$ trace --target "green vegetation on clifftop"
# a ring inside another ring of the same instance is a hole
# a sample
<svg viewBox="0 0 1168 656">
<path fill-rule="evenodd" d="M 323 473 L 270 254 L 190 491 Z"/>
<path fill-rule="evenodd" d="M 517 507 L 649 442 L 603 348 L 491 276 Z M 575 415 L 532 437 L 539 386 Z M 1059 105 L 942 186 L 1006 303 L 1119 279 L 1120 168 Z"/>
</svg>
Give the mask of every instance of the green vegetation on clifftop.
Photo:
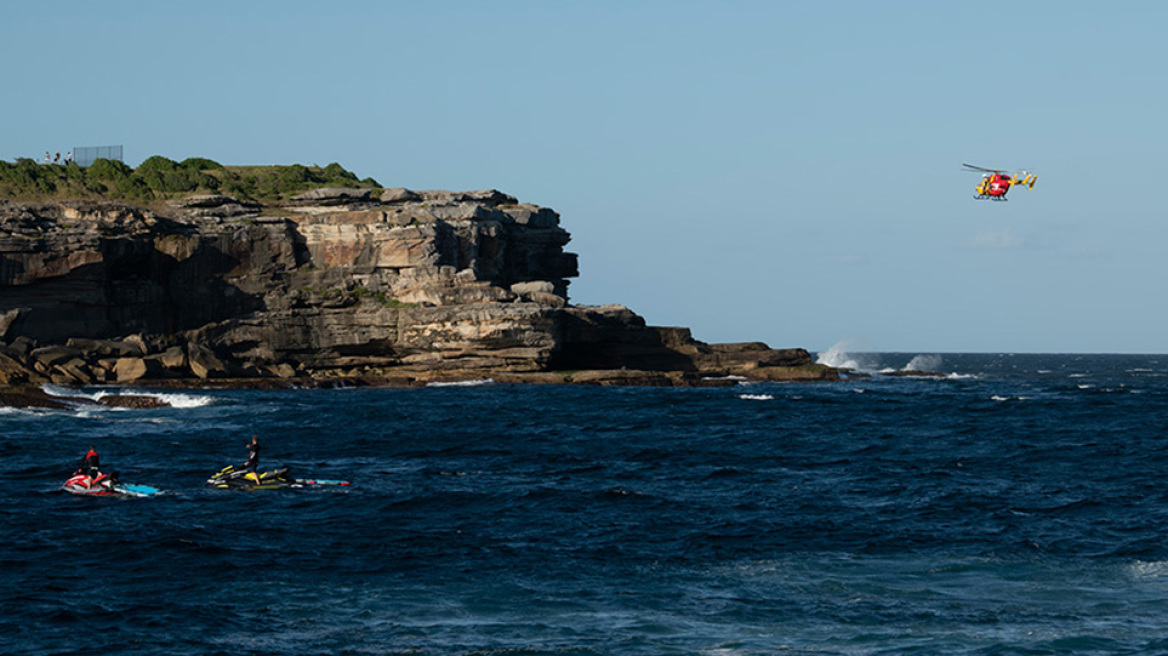
<svg viewBox="0 0 1168 656">
<path fill-rule="evenodd" d="M 321 187 L 378 188 L 379 184 L 371 178 L 360 179 L 335 162 L 324 167 L 299 165 L 243 166 L 225 166 L 205 158 L 190 158 L 179 162 L 160 156 L 152 156 L 133 169 L 120 161 L 99 159 L 87 168 L 74 165 L 40 164 L 30 159 L 19 159 L 14 163 L 0 161 L 0 199 L 35 201 L 70 199 L 102 199 L 141 202 L 171 199 L 199 193 L 216 193 L 229 195 L 243 200 L 266 204 L 280 201 L 299 193 Z"/>
</svg>

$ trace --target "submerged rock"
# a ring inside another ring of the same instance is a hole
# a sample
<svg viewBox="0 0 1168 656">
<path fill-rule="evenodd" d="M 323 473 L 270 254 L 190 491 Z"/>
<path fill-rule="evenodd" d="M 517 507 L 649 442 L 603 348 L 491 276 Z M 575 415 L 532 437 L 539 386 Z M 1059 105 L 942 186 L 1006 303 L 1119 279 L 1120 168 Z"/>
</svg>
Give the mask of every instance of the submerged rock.
<svg viewBox="0 0 1168 656">
<path fill-rule="evenodd" d="M 881 375 L 897 377 L 916 377 L 939 378 L 944 378 L 948 377 L 948 374 L 939 372 L 915 370 L 896 370 L 898 371 L 881 372 Z"/>
<path fill-rule="evenodd" d="M 156 397 L 145 395 L 109 395 L 99 398 L 97 402 L 105 406 L 122 408 L 137 409 L 147 409 L 171 407 L 171 404 Z"/>
</svg>

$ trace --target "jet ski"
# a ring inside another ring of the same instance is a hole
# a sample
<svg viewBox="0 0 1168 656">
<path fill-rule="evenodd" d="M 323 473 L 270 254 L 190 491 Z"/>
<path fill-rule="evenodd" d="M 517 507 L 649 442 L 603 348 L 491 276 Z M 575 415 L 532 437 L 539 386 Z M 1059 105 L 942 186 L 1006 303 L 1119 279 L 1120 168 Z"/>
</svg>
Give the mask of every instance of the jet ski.
<svg viewBox="0 0 1168 656">
<path fill-rule="evenodd" d="M 263 489 L 275 489 L 296 486 L 296 481 L 288 475 L 289 468 L 285 466 L 272 471 L 258 473 L 258 477 L 247 470 L 233 465 L 229 465 L 207 479 L 207 485 L 221 489 L 240 489 L 244 490 Z"/>
<path fill-rule="evenodd" d="M 321 479 L 302 479 L 294 478 L 290 475 L 288 466 L 281 467 L 275 470 L 259 473 L 258 477 L 244 468 L 228 465 L 207 480 L 207 485 L 219 489 L 255 490 L 260 489 L 299 488 L 327 485 L 350 485 L 349 481 Z"/>
<path fill-rule="evenodd" d="M 162 491 L 158 488 L 145 485 L 124 484 L 119 481 L 116 474 L 100 474 L 95 477 L 90 477 L 87 473 L 79 472 L 70 477 L 60 488 L 66 492 L 77 495 L 86 496 L 104 496 L 143 497 L 157 495 Z"/>
</svg>

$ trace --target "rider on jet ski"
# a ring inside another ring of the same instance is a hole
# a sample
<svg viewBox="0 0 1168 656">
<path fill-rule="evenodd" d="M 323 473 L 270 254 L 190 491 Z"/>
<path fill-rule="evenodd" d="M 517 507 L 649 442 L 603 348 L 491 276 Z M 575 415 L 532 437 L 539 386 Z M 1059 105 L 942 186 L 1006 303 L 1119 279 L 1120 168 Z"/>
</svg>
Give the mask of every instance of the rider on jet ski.
<svg viewBox="0 0 1168 656">
<path fill-rule="evenodd" d="M 114 472 L 109 475 L 104 477 L 100 469 L 100 459 L 95 447 L 91 445 L 85 455 L 80 467 L 76 473 L 80 474 L 84 473 L 88 478 L 87 487 L 92 487 L 95 482 L 104 487 L 109 487 L 117 482 L 117 472 Z"/>
<path fill-rule="evenodd" d="M 253 434 L 251 440 L 247 445 L 248 453 L 248 457 L 243 466 L 249 471 L 258 485 L 260 482 L 260 476 L 257 471 L 260 448 L 257 436 Z"/>
<path fill-rule="evenodd" d="M 91 445 L 84 457 L 82 463 L 79 473 L 83 472 L 92 478 L 97 478 L 100 474 L 100 467 L 99 456 L 94 446 Z"/>
</svg>

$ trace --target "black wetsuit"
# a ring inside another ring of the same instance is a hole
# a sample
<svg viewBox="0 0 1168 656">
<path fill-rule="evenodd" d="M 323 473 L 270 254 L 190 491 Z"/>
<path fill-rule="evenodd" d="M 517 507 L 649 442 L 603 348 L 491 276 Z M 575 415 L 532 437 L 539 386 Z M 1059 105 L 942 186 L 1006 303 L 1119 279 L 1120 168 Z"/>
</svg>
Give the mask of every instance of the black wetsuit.
<svg viewBox="0 0 1168 656">
<path fill-rule="evenodd" d="M 258 480 L 258 473 L 257 471 L 260 448 L 258 441 L 254 441 L 247 444 L 248 454 L 248 458 L 245 465 L 248 471 L 256 475 Z"/>
<path fill-rule="evenodd" d="M 95 450 L 91 450 L 86 453 L 82 464 L 82 468 L 85 473 L 92 478 L 96 478 L 100 473 L 99 464 L 99 457 Z"/>
</svg>

